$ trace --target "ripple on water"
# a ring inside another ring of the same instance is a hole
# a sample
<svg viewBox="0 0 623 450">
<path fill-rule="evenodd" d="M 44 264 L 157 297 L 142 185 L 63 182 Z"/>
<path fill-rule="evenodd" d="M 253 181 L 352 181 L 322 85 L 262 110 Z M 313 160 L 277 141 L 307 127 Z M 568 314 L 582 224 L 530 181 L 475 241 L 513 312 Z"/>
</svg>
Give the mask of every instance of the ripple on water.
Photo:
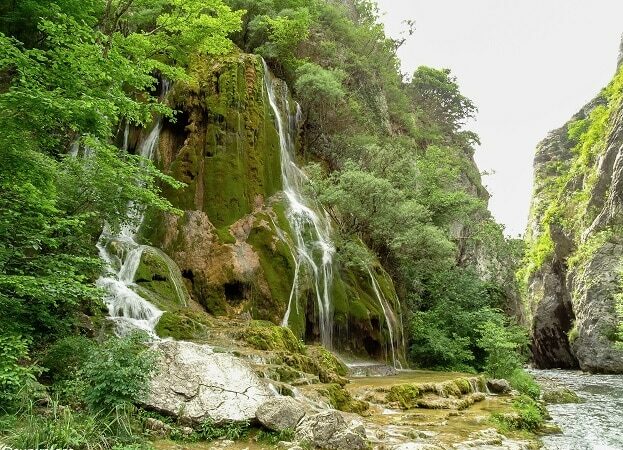
<svg viewBox="0 0 623 450">
<path fill-rule="evenodd" d="M 561 427 L 563 434 L 543 437 L 544 448 L 551 450 L 623 450 L 623 375 L 591 375 L 580 372 L 553 370 L 533 372 L 538 381 L 544 384 L 560 387 L 566 387 L 576 392 L 584 402 L 568 404 L 548 405 L 548 409 L 555 422 Z"/>
</svg>

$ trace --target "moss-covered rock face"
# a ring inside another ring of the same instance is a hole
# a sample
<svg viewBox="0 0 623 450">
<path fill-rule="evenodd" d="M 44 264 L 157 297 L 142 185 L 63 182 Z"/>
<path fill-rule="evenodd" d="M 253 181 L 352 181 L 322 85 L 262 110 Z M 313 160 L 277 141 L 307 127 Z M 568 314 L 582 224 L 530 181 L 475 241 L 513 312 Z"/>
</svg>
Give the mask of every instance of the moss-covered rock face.
<svg viewBox="0 0 623 450">
<path fill-rule="evenodd" d="M 266 90 L 261 60 L 254 55 L 238 54 L 214 60 L 202 59 L 195 60 L 190 69 L 193 81 L 175 86 L 168 100 L 179 111 L 175 122 L 164 122 L 156 161 L 165 173 L 187 184 L 177 191 L 165 187 L 164 194 L 184 214 L 179 216 L 150 212 L 146 216 L 141 235 L 147 242 L 161 249 L 177 263 L 191 297 L 212 315 L 234 317 L 241 316 L 280 324 L 290 302 L 296 267 L 294 239 L 287 217 L 287 204 L 282 193 L 281 160 L 279 138 Z M 335 321 L 335 346 L 353 353 L 391 359 L 387 322 L 368 274 L 334 267 L 332 298 Z M 310 278 L 302 273 L 297 305 L 292 308 L 288 324 L 297 339 L 312 343 L 319 340 L 317 305 Z M 172 298 L 171 285 L 162 282 L 160 275 L 164 270 L 158 262 L 145 257 L 137 276 L 137 283 L 162 305 L 162 298 Z M 380 289 L 396 311 L 398 307 L 391 279 L 379 270 L 374 272 Z M 175 335 L 174 318 L 164 315 L 161 328 L 170 336 Z M 269 345 L 273 337 L 260 333 L 261 328 L 252 328 L 252 338 Z M 195 331 L 194 325 L 182 317 L 179 327 Z"/>
<path fill-rule="evenodd" d="M 621 163 L 623 156 L 623 68 L 619 67 L 616 75 L 609 85 L 566 124 L 553 132 L 538 146 L 535 158 L 535 183 L 527 239 L 526 264 L 520 273 L 525 283 L 527 298 L 527 316 L 530 320 L 534 361 L 539 368 L 578 368 L 593 372 L 623 373 L 623 352 L 616 326 L 622 321 L 616 307 L 623 293 L 621 271 L 623 260 L 623 213 Z"/>
<path fill-rule="evenodd" d="M 561 388 L 557 389 L 548 390 L 544 391 L 542 397 L 543 401 L 549 404 L 581 403 L 582 401 L 578 395 L 573 391 L 567 388 Z"/>
<path fill-rule="evenodd" d="M 150 247 L 146 247 L 142 252 L 141 259 L 133 281 L 138 285 L 140 294 L 159 307 L 163 309 L 176 309 L 181 306 L 187 306 L 189 299 L 189 295 L 186 287 L 178 267 L 165 253 L 158 249 Z"/>
<path fill-rule="evenodd" d="M 262 205 L 266 199 L 281 189 L 281 176 L 279 139 L 266 98 L 261 60 L 253 56 L 240 54 L 215 60 L 197 59 L 190 69 L 195 81 L 175 88 L 170 99 L 174 107 L 182 111 L 175 123 L 164 127 L 161 159 L 168 173 L 188 185 L 184 189 L 167 193 L 175 207 L 185 210 L 197 210 L 206 212 L 212 224 L 218 229 L 229 226 Z"/>
</svg>

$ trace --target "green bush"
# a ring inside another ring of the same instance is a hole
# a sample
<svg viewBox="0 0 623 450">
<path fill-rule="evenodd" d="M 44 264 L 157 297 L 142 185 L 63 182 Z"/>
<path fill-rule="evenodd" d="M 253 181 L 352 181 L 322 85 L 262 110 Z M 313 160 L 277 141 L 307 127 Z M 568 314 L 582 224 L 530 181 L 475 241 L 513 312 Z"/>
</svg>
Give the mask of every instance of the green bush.
<svg viewBox="0 0 623 450">
<path fill-rule="evenodd" d="M 95 343 L 91 340 L 82 336 L 69 336 L 59 340 L 50 346 L 42 358 L 42 366 L 47 369 L 47 374 L 52 382 L 58 382 L 75 378 L 86 362 L 95 347 Z"/>
<path fill-rule="evenodd" d="M 28 357 L 28 345 L 26 340 L 22 336 L 14 334 L 8 334 L 6 335 L 0 335 L 0 411 L 4 409 L 7 412 L 11 411 L 16 405 L 24 388 L 35 380 L 33 368 L 26 365 L 26 361 Z"/>
<path fill-rule="evenodd" d="M 479 347 L 485 351 L 486 355 L 484 363 L 484 370 L 491 376 L 495 378 L 508 378 L 522 367 L 523 360 L 520 351 L 527 346 L 527 336 L 524 330 L 516 326 L 507 326 L 501 321 L 495 321 L 489 320 L 479 326 L 480 337 L 478 340 Z"/>
<path fill-rule="evenodd" d="M 92 410 L 113 410 L 118 406 L 135 402 L 146 393 L 149 381 L 155 370 L 155 354 L 145 347 L 145 334 L 136 333 L 127 337 L 121 338 L 111 338 L 99 346 L 95 348 L 82 369 L 81 374 L 86 384 L 85 400 Z"/>
<path fill-rule="evenodd" d="M 539 386 L 532 376 L 523 369 L 519 368 L 512 373 L 510 377 L 506 377 L 510 383 L 512 387 L 521 393 L 535 400 L 537 400 L 540 396 L 541 391 Z"/>
<path fill-rule="evenodd" d="M 493 420 L 504 430 L 519 430 L 536 431 L 545 423 L 545 411 L 537 402 L 528 396 L 522 395 L 513 402 L 514 413 L 498 414 L 493 414 Z"/>
</svg>

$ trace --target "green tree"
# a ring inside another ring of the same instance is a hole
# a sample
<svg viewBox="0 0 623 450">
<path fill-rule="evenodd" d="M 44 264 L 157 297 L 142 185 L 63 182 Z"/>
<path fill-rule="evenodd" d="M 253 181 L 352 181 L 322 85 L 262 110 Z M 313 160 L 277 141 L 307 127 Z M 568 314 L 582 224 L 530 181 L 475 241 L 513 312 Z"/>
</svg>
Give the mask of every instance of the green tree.
<svg viewBox="0 0 623 450">
<path fill-rule="evenodd" d="M 124 338 L 111 338 L 94 349 L 81 371 L 81 376 L 86 384 L 86 400 L 91 409 L 95 411 L 103 410 L 111 411 L 120 406 L 137 402 L 148 390 L 150 380 L 156 369 L 156 354 L 145 347 L 145 336 L 140 333 L 136 333 Z"/>
<path fill-rule="evenodd" d="M 414 73 L 409 86 L 408 91 L 422 134 L 421 138 L 427 143 L 446 142 L 451 137 L 466 137 L 468 142 L 474 139 L 474 134 L 458 133 L 469 118 L 473 118 L 477 110 L 472 101 L 462 95 L 456 80 L 448 69 L 439 70 L 421 65 Z"/>
</svg>

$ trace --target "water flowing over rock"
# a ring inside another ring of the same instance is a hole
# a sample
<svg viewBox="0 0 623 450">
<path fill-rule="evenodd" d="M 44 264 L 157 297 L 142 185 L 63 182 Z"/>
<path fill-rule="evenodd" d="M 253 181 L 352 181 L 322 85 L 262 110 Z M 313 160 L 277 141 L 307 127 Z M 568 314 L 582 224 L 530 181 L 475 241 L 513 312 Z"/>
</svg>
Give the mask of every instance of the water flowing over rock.
<svg viewBox="0 0 623 450">
<path fill-rule="evenodd" d="M 293 136 L 296 130 L 300 109 L 297 104 L 293 115 L 287 88 L 283 82 L 279 83 L 273 77 L 264 61 L 263 62 L 265 83 L 270 105 L 274 114 L 279 136 L 283 188 L 288 202 L 287 217 L 294 236 L 294 249 L 295 271 L 292 289 L 289 297 L 288 306 L 282 322 L 284 326 L 288 326 L 293 307 L 299 310 L 300 278 L 304 276 L 303 271 L 308 271 L 311 276 L 319 322 L 321 343 L 328 348 L 332 348 L 333 308 L 331 297 L 331 291 L 333 279 L 333 255 L 335 250 L 330 238 L 331 228 L 327 214 L 316 206 L 310 205 L 302 195 L 302 186 L 307 178 L 294 161 L 294 141 Z M 276 86 L 281 92 L 281 98 L 277 99 Z"/>
<path fill-rule="evenodd" d="M 255 419 L 256 413 L 260 406 L 275 395 L 243 360 L 230 354 L 216 353 L 210 346 L 180 341 L 161 341 L 155 344 L 155 350 L 159 352 L 158 372 L 151 382 L 149 395 L 144 402 L 145 407 L 197 424 L 210 419 L 217 423 L 246 421 Z"/>
<path fill-rule="evenodd" d="M 106 292 L 104 300 L 108 308 L 109 317 L 116 325 L 118 334 L 124 334 L 137 329 L 156 337 L 155 328 L 163 312 L 137 292 L 139 288 L 135 280 L 143 256 L 148 252 L 157 254 L 167 269 L 168 280 L 174 285 L 174 294 L 180 304 L 187 304 L 187 295 L 179 270 L 173 261 L 160 250 L 138 243 L 138 231 L 143 222 L 145 211 L 130 203 L 128 206 L 127 221 L 118 233 L 113 233 L 108 225 L 105 225 L 97 244 L 100 257 L 105 262 L 105 272 L 97 281 L 97 286 L 103 288 Z M 162 128 L 162 118 L 157 118 L 153 126 L 145 138 L 138 145 L 137 154 L 148 160 L 153 160 Z M 165 98 L 171 88 L 168 80 L 162 80 L 161 100 Z M 129 130 L 129 123 L 126 124 L 123 136 L 123 150 L 128 150 Z M 79 148 L 72 149 L 72 153 L 77 155 Z"/>
<path fill-rule="evenodd" d="M 164 120 L 155 161 L 164 172 L 187 185 L 182 190 L 162 189 L 174 206 L 185 212 L 181 217 L 149 210 L 140 231 L 141 237 L 164 251 L 179 267 L 192 299 L 214 316 L 245 317 L 286 325 L 302 340 L 360 355 L 366 355 L 398 365 L 405 358 L 400 307 L 391 279 L 377 265 L 371 268 L 373 281 L 366 270 L 347 268 L 334 261 L 330 222 L 324 210 L 305 192 L 304 185 L 309 182 L 295 161 L 295 150 L 298 143 L 300 111 L 290 95 L 285 83 L 273 77 L 261 58 L 251 55 L 237 54 L 212 60 L 197 61 L 191 68 L 199 82 L 191 84 L 178 83 L 168 97 L 171 106 L 180 111 L 175 123 Z"/>
</svg>

